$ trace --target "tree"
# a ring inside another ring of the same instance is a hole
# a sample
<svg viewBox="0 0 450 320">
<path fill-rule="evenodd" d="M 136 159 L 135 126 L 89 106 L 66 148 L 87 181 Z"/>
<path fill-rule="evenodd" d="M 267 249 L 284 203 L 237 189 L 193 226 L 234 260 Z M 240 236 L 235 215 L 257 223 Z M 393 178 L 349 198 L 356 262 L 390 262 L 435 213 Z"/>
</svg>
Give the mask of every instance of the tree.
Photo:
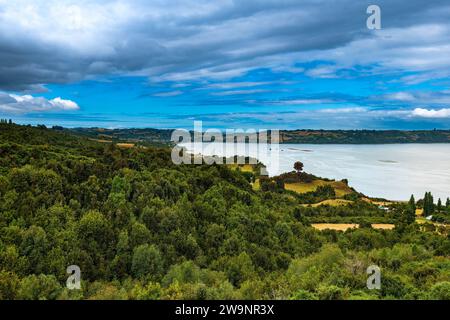
<svg viewBox="0 0 450 320">
<path fill-rule="evenodd" d="M 22 279 L 19 290 L 18 291 L 17 298 L 21 300 L 56 300 L 63 289 L 55 277 L 56 276 L 50 275 L 44 275 L 42 274 L 37 276 L 35 275 L 31 275 Z"/>
<path fill-rule="evenodd" d="M 168 286 L 174 283 L 184 284 L 189 283 L 199 283 L 201 275 L 201 271 L 199 267 L 195 263 L 191 261 L 185 261 L 183 263 L 171 266 L 168 272 L 164 278 L 162 282 L 164 286 Z"/>
<path fill-rule="evenodd" d="M 160 252 L 156 246 L 152 245 L 145 244 L 137 247 L 134 251 L 132 261 L 132 273 L 138 278 L 143 279 L 160 280 L 163 270 L 164 262 L 162 256 Z"/>
<path fill-rule="evenodd" d="M 439 197 L 437 205 L 437 211 L 440 212 L 441 212 L 443 208 L 441 199 Z"/>
<path fill-rule="evenodd" d="M 285 184 L 284 179 L 278 177 L 274 179 L 275 183 L 276 183 L 278 191 L 279 190 L 284 190 L 285 188 Z"/>
<path fill-rule="evenodd" d="M 423 215 L 426 216 L 432 215 L 434 212 L 435 207 L 434 202 L 433 196 L 432 196 L 431 192 L 427 192 L 426 194 L 425 192 L 423 207 Z"/>
<path fill-rule="evenodd" d="M 238 286 L 244 282 L 244 281 L 252 279 L 255 275 L 255 269 L 251 259 L 246 252 L 242 252 L 239 256 L 232 257 L 225 259 L 227 260 L 225 264 L 225 270 L 229 280 L 233 285 Z"/>
<path fill-rule="evenodd" d="M 415 221 L 416 205 L 414 195 L 411 195 L 406 211 L 406 223 L 409 224 L 414 223 Z"/>
<path fill-rule="evenodd" d="M 81 219 L 75 227 L 80 243 L 80 247 L 87 256 L 84 258 L 77 258 L 83 261 L 78 264 L 82 269 L 87 278 L 96 278 L 103 275 L 108 266 L 108 259 L 114 257 L 114 234 L 109 221 L 98 211 L 88 211 Z"/>
<path fill-rule="evenodd" d="M 430 298 L 434 300 L 447 300 L 447 302 L 450 298 L 450 282 L 439 282 L 431 287 Z"/>
<path fill-rule="evenodd" d="M 40 227 L 32 226 L 24 232 L 23 239 L 20 247 L 23 254 L 27 256 L 30 264 L 32 273 L 38 274 L 43 273 L 44 258 L 49 249 L 49 242 L 45 230 Z"/>
<path fill-rule="evenodd" d="M 15 273 L 11 272 L 4 271 L 0 271 L 0 300 L 11 300 L 15 299 L 18 290 L 19 284 L 19 279 L 17 275 Z"/>
<path fill-rule="evenodd" d="M 415 200 L 414 195 L 411 195 L 411 197 L 408 204 L 410 209 L 415 212 L 416 210 L 416 204 Z"/>
<path fill-rule="evenodd" d="M 137 246 L 149 243 L 151 240 L 151 233 L 144 224 L 137 222 L 133 222 L 131 226 L 130 239 L 131 248 L 132 247 L 137 247 Z"/>
<path fill-rule="evenodd" d="M 302 162 L 298 161 L 294 163 L 294 168 L 297 172 L 299 174 L 303 171 L 304 165 Z"/>
<path fill-rule="evenodd" d="M 278 187 L 278 184 L 272 179 L 265 177 L 260 177 L 259 184 L 260 182 L 260 189 L 265 192 L 276 192 Z"/>
</svg>

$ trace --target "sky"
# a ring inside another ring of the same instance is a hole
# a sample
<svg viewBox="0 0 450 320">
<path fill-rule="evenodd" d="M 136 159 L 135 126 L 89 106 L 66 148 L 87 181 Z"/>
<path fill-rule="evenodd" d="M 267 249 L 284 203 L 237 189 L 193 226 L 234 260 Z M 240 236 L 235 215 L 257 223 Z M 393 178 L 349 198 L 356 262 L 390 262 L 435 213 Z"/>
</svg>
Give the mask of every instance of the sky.
<svg viewBox="0 0 450 320">
<path fill-rule="evenodd" d="M 192 128 L 194 120 L 202 120 L 204 128 L 308 129 L 450 129 L 450 2 L 446 0 L 335 0 L 170 0 L 82 0 L 76 1 L 54 0 L 0 0 L 0 118 L 12 118 L 16 123 L 111 128 L 138 127 L 169 128 Z M 374 30 L 367 28 L 368 6 L 374 4 L 381 8 L 381 29 Z"/>
</svg>

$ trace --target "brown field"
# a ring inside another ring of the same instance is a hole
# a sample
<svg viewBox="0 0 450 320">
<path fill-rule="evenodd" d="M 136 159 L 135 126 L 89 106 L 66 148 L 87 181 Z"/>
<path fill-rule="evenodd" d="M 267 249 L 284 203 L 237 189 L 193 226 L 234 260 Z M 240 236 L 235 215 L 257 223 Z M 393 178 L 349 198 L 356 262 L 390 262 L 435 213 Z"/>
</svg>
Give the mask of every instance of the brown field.
<svg viewBox="0 0 450 320">
<path fill-rule="evenodd" d="M 395 225 L 393 224 L 372 224 L 372 228 L 377 229 L 387 230 L 391 230 L 395 228 Z"/>
<path fill-rule="evenodd" d="M 102 143 L 112 143 L 112 141 L 100 139 L 94 139 L 90 138 L 89 140 Z"/>
<path fill-rule="evenodd" d="M 117 143 L 116 145 L 121 148 L 131 148 L 135 147 L 135 144 L 131 143 Z"/>
<path fill-rule="evenodd" d="M 320 231 L 330 229 L 328 230 L 345 231 L 349 229 L 358 228 L 359 228 L 359 224 L 331 223 L 318 223 L 316 224 L 311 224 L 313 225 L 311 226 Z M 391 230 L 395 228 L 395 224 L 372 224 L 372 228 L 380 230 Z"/>
<path fill-rule="evenodd" d="M 345 231 L 349 229 L 357 228 L 360 226 L 357 224 L 342 224 L 324 223 L 320 223 L 316 224 L 312 224 L 312 227 L 320 231 L 328 229 L 332 230 L 341 231 Z"/>
</svg>

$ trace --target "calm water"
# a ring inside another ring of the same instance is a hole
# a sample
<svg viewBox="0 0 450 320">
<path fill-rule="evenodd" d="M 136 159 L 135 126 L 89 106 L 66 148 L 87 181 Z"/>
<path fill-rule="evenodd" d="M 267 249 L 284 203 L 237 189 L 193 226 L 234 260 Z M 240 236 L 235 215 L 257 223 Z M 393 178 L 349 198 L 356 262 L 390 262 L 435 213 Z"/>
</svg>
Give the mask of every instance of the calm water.
<svg viewBox="0 0 450 320">
<path fill-rule="evenodd" d="M 305 171 L 318 176 L 340 180 L 349 179 L 349 184 L 357 190 L 371 197 L 380 197 L 395 200 L 408 200 L 411 194 L 420 199 L 426 191 L 431 191 L 435 197 L 445 199 L 450 196 L 450 144 L 400 144 L 378 145 L 320 145 L 292 144 L 279 146 L 279 164 L 269 168 L 269 175 L 275 175 L 292 170 L 294 162 L 301 161 L 305 164 Z M 207 155 L 216 154 L 222 156 L 230 156 L 234 153 L 241 154 L 229 148 L 223 152 L 214 147 L 214 151 L 208 150 L 202 152 Z M 184 145 L 189 151 L 193 151 L 193 145 Z M 264 163 L 264 157 L 259 156 L 260 160 Z"/>
</svg>

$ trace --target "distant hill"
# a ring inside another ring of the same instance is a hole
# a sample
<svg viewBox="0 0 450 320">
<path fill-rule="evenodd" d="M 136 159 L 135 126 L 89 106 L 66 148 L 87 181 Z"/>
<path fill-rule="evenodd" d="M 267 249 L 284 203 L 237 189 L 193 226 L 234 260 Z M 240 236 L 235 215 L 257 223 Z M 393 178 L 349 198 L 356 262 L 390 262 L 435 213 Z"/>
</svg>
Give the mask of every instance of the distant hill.
<svg viewBox="0 0 450 320">
<path fill-rule="evenodd" d="M 450 143 L 450 130 L 427 130 L 413 131 L 391 130 L 305 130 L 286 130 L 280 131 L 280 140 L 282 143 L 321 144 L 383 144 L 406 143 Z M 92 128 L 77 128 L 73 129 L 65 129 L 84 136 L 104 142 L 121 142 L 125 141 L 137 144 L 148 145 L 166 145 L 171 143 L 171 139 L 172 129 L 114 129 Z"/>
<path fill-rule="evenodd" d="M 281 131 L 281 142 L 286 143 L 325 144 L 382 144 L 405 143 L 450 143 L 450 130 L 431 130 L 411 131 L 389 130 L 295 130 L 291 131 Z"/>
<path fill-rule="evenodd" d="M 155 146 L 161 146 L 169 144 L 171 139 L 172 129 L 163 130 L 159 129 L 115 129 L 93 128 L 75 128 L 73 129 L 63 129 L 65 130 L 69 130 L 78 135 L 80 135 L 103 142 L 121 142 L 125 141 L 137 144 Z"/>
</svg>

